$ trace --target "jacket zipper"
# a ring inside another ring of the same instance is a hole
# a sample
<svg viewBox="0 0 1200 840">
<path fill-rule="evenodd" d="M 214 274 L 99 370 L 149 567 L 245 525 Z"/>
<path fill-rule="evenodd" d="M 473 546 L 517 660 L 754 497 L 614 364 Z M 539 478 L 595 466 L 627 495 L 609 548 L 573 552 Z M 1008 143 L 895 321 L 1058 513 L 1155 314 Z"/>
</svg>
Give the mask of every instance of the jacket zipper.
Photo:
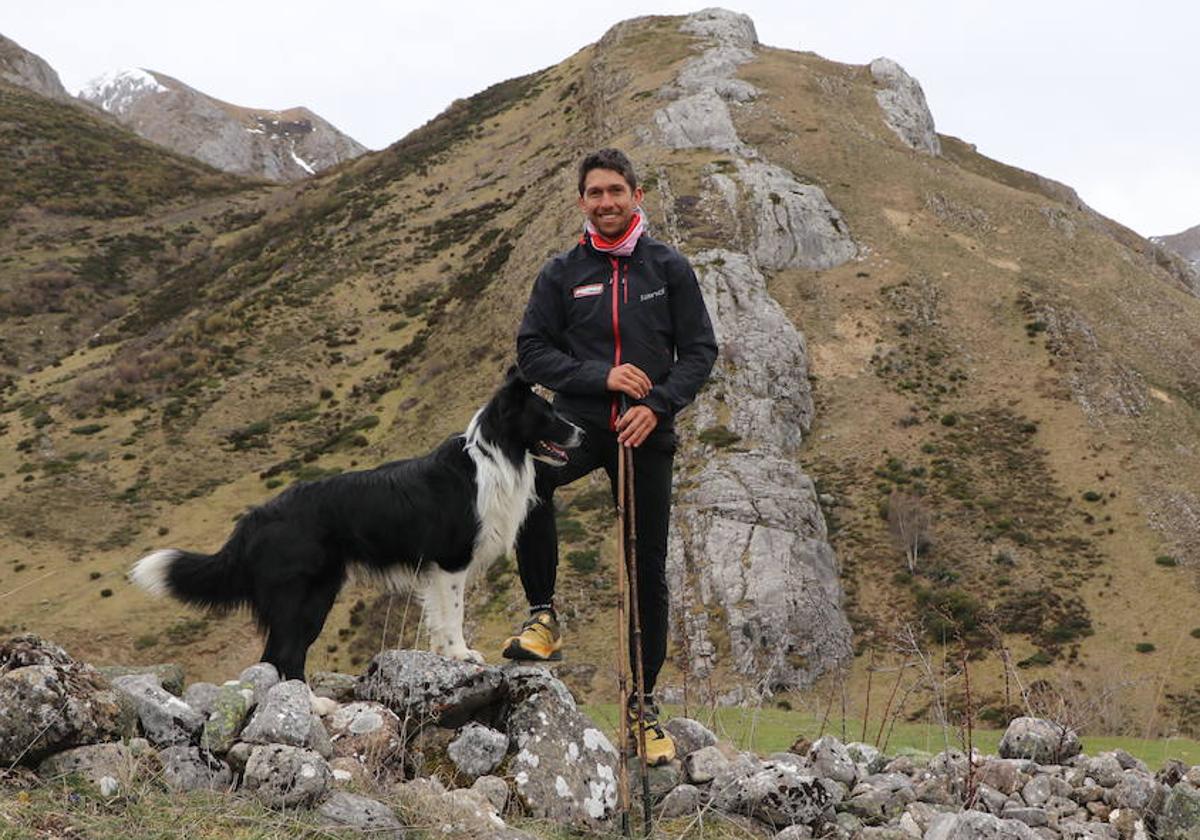
<svg viewBox="0 0 1200 840">
<path fill-rule="evenodd" d="M 612 324 L 614 340 L 614 367 L 621 365 L 621 341 L 619 319 L 619 310 L 618 283 L 620 272 L 620 263 L 616 257 L 609 257 L 612 268 L 611 290 L 612 308 Z M 610 421 L 610 429 L 615 431 L 618 417 L 618 398 L 615 392 L 611 398 Z"/>
</svg>

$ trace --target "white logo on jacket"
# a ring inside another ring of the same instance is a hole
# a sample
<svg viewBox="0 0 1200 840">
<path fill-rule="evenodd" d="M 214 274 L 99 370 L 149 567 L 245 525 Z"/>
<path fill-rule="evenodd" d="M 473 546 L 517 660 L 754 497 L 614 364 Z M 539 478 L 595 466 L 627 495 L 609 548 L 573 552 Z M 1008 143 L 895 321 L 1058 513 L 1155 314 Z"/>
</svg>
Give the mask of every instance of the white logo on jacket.
<svg viewBox="0 0 1200 840">
<path fill-rule="evenodd" d="M 599 295 L 603 293 L 604 283 L 595 283 L 586 285 L 579 286 L 573 289 L 573 297 L 576 298 Z"/>
</svg>

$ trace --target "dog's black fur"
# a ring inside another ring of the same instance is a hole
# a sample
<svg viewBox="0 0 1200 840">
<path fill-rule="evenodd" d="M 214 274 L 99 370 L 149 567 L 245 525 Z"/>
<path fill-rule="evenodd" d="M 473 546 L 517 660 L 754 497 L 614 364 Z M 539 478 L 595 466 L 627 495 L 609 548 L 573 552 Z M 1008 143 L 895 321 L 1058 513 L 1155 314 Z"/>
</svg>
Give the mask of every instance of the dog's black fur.
<svg viewBox="0 0 1200 840">
<path fill-rule="evenodd" d="M 178 550 L 159 550 L 141 559 L 130 573 L 134 581 L 154 594 L 169 594 L 184 602 L 219 609 L 249 606 L 267 637 L 262 660 L 274 664 L 286 679 L 303 679 L 307 650 L 318 636 L 349 570 L 364 570 L 392 585 L 414 586 L 422 591 L 434 651 L 464 659 L 483 661 L 462 640 L 462 607 L 467 572 L 506 554 L 533 501 L 533 458 L 560 465 L 566 461 L 565 449 L 578 445 L 580 432 L 537 395 L 513 366 L 502 386 L 477 414 L 464 434 L 456 435 L 425 456 L 293 486 L 275 498 L 245 514 L 226 543 L 214 556 Z"/>
</svg>

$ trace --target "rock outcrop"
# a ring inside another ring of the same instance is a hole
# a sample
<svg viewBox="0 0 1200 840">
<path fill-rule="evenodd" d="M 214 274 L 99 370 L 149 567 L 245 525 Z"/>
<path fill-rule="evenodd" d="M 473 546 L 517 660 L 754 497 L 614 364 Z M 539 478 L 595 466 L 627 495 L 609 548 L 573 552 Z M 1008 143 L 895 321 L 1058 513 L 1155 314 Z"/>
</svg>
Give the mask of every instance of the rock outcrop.
<svg viewBox="0 0 1200 840">
<path fill-rule="evenodd" d="M 668 557 L 668 574 L 689 671 L 703 678 L 725 659 L 744 680 L 743 690 L 725 699 L 746 699 L 807 684 L 849 655 L 850 629 L 842 610 L 836 565 L 812 482 L 795 462 L 795 454 L 811 422 L 813 411 L 805 340 L 768 292 L 765 271 L 832 268 L 854 257 L 858 251 L 846 223 L 819 187 L 802 183 L 793 173 L 770 163 L 738 138 L 732 112 L 757 96 L 752 85 L 733 77 L 739 66 L 753 60 L 757 39 L 749 17 L 714 8 L 687 16 L 680 29 L 704 39 L 699 55 L 688 61 L 677 79 L 659 92 L 670 101 L 654 114 L 658 135 L 646 138 L 670 148 L 703 148 L 734 155 L 733 166 L 707 172 L 704 183 L 708 201 L 735 224 L 736 248 L 705 251 L 692 257 L 722 351 L 712 378 L 691 411 L 692 434 L 682 436 L 681 464 L 690 464 L 678 478 Z M 728 650 L 719 649 L 718 638 L 728 638 Z"/>
<path fill-rule="evenodd" d="M 278 111 L 239 107 L 210 97 L 165 74 L 134 68 L 94 79 L 78 96 L 105 111 L 146 139 L 202 161 L 224 171 L 276 181 L 296 181 L 363 154 L 367 149 L 306 108 Z"/>
<path fill-rule="evenodd" d="M 56 71 L 43 59 L 23 48 L 12 40 L 0 35 L 0 80 L 29 90 L 52 99 L 65 102 L 71 101 L 71 96 L 64 88 Z"/>
<path fill-rule="evenodd" d="M 882 57 L 876 59 L 869 65 L 872 76 L 879 86 L 876 92 L 876 97 L 888 125 L 906 145 L 918 151 L 935 156 L 941 155 L 941 146 L 934 127 L 934 122 L 919 82 L 911 76 L 895 61 Z"/>
</svg>

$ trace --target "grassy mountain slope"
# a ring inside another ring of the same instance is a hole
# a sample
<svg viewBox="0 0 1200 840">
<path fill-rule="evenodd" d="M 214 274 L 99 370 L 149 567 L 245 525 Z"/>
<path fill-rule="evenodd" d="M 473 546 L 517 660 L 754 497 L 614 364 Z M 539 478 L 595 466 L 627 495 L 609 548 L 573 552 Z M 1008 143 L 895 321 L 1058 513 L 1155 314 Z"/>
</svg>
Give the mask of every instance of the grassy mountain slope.
<svg viewBox="0 0 1200 840">
<path fill-rule="evenodd" d="M 716 152 L 663 150 L 640 139 L 660 103 L 655 96 L 696 47 L 672 17 L 629 22 L 558 66 L 488 88 L 392 146 L 297 186 L 269 188 L 228 180 L 207 192 L 201 175 L 141 216 L 87 223 L 108 236 L 158 227 L 158 237 L 194 226 L 187 239 L 152 256 L 112 256 L 131 278 L 108 318 L 34 342 L 35 315 L 0 314 L 23 330 L 0 415 L 1 623 L 46 632 L 89 661 L 185 661 L 193 678 L 221 678 L 258 657 L 259 643 L 244 616 L 207 617 L 143 596 L 121 574 L 146 549 L 168 545 L 215 551 L 240 513 L 292 481 L 417 453 L 461 429 L 510 361 L 516 325 L 537 266 L 577 234 L 573 165 L 583 151 L 604 143 L 629 147 L 646 180 L 648 212 L 661 234 L 691 251 L 733 240 L 738 224 L 709 210 L 701 175 L 729 166 Z M 850 687 L 861 699 L 870 665 L 890 662 L 907 626 L 930 649 L 957 636 L 966 640 L 983 705 L 1003 706 L 1005 678 L 1038 681 L 1099 707 L 1104 688 L 1121 689 L 1119 724 L 1136 728 L 1180 715 L 1167 696 L 1191 690 L 1200 664 L 1200 641 L 1190 635 L 1198 599 L 1188 562 L 1195 554 L 1194 442 L 1200 405 L 1200 302 L 1129 232 L 1090 213 L 1052 183 L 980 156 L 967 143 L 944 137 L 945 157 L 931 160 L 904 148 L 882 121 L 868 70 L 767 47 L 740 71 L 763 95 L 735 114 L 740 135 L 767 158 L 824 188 L 863 248 L 863 258 L 827 272 L 791 270 L 774 276 L 771 290 L 808 337 L 819 413 L 801 460 L 837 504 L 827 509 L 861 649 Z M 564 499 L 561 597 L 572 648 L 562 674 L 578 689 L 607 691 L 611 684 L 612 544 L 602 485 L 592 481 Z M 417 606 L 357 584 L 345 591 L 310 659 L 310 667 L 350 669 L 416 628 Z M 476 587 L 470 625 L 476 647 L 492 652 L 522 612 L 520 585 L 508 560 Z M 920 495 L 933 514 L 932 543 L 911 573 L 890 540 L 880 507 L 895 489 Z M 79 224 L 23 196 L 26 234 L 43 264 L 97 251 L 101 241 L 70 242 Z M 5 283 L 27 272 L 4 267 Z"/>
</svg>

